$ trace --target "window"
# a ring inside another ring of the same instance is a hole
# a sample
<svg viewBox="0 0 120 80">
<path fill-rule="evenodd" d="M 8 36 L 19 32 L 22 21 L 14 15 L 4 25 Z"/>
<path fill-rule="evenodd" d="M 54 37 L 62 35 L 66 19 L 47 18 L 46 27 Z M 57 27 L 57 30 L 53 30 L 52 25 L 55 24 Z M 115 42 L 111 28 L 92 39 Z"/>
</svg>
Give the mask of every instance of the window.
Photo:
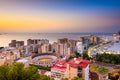
<svg viewBox="0 0 120 80">
<path fill-rule="evenodd" d="M 82 72 L 82 68 L 78 68 L 78 72 Z"/>
<path fill-rule="evenodd" d="M 78 73 L 77 77 L 78 75 L 78 77 L 82 77 L 82 73 Z"/>
<path fill-rule="evenodd" d="M 82 77 L 82 68 L 78 68 L 78 74 L 77 75 L 78 77 Z"/>
</svg>

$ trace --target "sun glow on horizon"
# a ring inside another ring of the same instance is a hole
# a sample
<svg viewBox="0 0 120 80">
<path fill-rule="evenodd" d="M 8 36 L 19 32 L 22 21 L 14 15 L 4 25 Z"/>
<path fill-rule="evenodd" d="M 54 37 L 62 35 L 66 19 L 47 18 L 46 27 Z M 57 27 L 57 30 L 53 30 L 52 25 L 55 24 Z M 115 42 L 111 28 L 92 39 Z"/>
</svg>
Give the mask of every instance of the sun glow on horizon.
<svg viewBox="0 0 120 80">
<path fill-rule="evenodd" d="M 104 10 L 104 8 L 103 6 L 95 8 L 95 6 L 90 6 L 90 7 L 91 8 L 84 8 L 89 6 L 87 5 L 81 7 L 81 6 L 75 3 L 67 4 L 61 2 L 61 5 L 56 5 L 56 3 L 52 3 L 48 6 L 43 5 L 39 5 L 38 3 L 29 3 L 28 5 L 28 2 L 23 4 L 23 2 L 21 3 L 16 2 L 17 3 L 6 3 L 3 5 L 2 3 L 0 6 L 0 31 L 3 32 L 76 32 L 83 31 L 81 32 L 94 31 L 100 31 L 110 29 L 108 30 L 112 31 L 112 29 L 108 27 L 120 26 L 120 21 L 118 13 L 117 13 L 113 11 L 115 10 L 110 8 L 108 11 Z M 119 12 L 118 10 L 117 12 Z"/>
</svg>

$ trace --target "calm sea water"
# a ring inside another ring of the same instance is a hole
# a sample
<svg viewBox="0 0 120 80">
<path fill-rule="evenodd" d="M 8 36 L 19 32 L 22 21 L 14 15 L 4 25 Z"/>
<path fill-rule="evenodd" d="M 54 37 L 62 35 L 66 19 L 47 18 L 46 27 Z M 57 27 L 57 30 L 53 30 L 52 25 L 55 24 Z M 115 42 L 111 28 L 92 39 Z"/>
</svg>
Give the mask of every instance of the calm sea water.
<svg viewBox="0 0 120 80">
<path fill-rule="evenodd" d="M 78 38 L 82 36 L 95 35 L 104 36 L 104 38 L 108 38 L 112 39 L 112 35 L 114 34 L 110 33 L 104 34 L 105 33 L 100 34 L 102 33 L 9 33 L 5 34 L 1 34 L 0 37 L 0 46 L 7 47 L 8 45 L 11 41 L 12 40 L 26 41 L 25 42 L 25 46 L 27 42 L 27 39 L 48 39 L 51 43 L 55 41 L 57 41 L 57 39 L 62 38 L 66 38 L 75 40 L 80 39 Z"/>
</svg>

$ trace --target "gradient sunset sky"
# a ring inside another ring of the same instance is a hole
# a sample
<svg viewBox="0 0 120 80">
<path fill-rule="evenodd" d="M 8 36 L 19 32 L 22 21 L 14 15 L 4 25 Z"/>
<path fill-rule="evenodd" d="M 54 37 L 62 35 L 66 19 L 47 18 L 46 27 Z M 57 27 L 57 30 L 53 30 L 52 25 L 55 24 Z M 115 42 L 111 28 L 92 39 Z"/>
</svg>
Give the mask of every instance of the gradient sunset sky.
<svg viewBox="0 0 120 80">
<path fill-rule="evenodd" d="M 57 33 L 67 32 L 71 32 L 69 33 L 76 32 L 116 32 L 120 30 L 120 0 L 13 0 L 1 0 L 0 3 L 0 32 L 39 32 L 46 33 L 53 32 L 51 33 L 59 32 Z"/>
</svg>

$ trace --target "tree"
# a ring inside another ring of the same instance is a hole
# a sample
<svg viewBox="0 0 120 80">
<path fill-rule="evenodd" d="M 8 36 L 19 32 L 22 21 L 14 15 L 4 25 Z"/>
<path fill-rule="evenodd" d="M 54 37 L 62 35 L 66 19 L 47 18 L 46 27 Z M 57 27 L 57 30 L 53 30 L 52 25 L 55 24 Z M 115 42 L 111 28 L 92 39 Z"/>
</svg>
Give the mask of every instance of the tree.
<svg viewBox="0 0 120 80">
<path fill-rule="evenodd" d="M 38 65 L 30 64 L 30 66 L 37 67 L 35 68 L 40 69 L 50 71 L 51 69 L 51 67 L 46 67 Z"/>
<path fill-rule="evenodd" d="M 83 59 L 89 59 L 89 57 L 87 53 L 83 53 Z"/>
<path fill-rule="evenodd" d="M 115 80 L 119 80 L 120 76 L 119 73 L 110 73 L 108 77 L 110 78 L 108 79 Z"/>
<path fill-rule="evenodd" d="M 96 54 L 96 60 L 101 62 L 108 63 L 116 64 L 120 64 L 120 54 L 110 54 L 104 53 L 102 54 Z"/>
<path fill-rule="evenodd" d="M 7 71 L 9 71 L 9 67 L 6 65 L 2 66 L 0 66 L 0 79 L 3 80 L 8 80 Z"/>
<path fill-rule="evenodd" d="M 85 80 L 83 78 L 75 77 L 71 80 Z"/>
<path fill-rule="evenodd" d="M 40 76 L 38 72 L 37 68 L 30 66 L 26 68 L 24 68 L 24 64 L 20 63 L 14 63 L 11 65 L 4 65 L 0 66 L 0 80 L 37 80 L 41 77 Z"/>
<path fill-rule="evenodd" d="M 68 80 L 68 78 L 63 78 L 60 80 Z"/>
<path fill-rule="evenodd" d="M 45 75 L 41 75 L 39 80 L 54 80 L 54 79 L 50 77 Z"/>
<path fill-rule="evenodd" d="M 82 56 L 81 55 L 81 54 L 77 52 L 75 52 L 75 54 L 77 58 Z"/>
</svg>

